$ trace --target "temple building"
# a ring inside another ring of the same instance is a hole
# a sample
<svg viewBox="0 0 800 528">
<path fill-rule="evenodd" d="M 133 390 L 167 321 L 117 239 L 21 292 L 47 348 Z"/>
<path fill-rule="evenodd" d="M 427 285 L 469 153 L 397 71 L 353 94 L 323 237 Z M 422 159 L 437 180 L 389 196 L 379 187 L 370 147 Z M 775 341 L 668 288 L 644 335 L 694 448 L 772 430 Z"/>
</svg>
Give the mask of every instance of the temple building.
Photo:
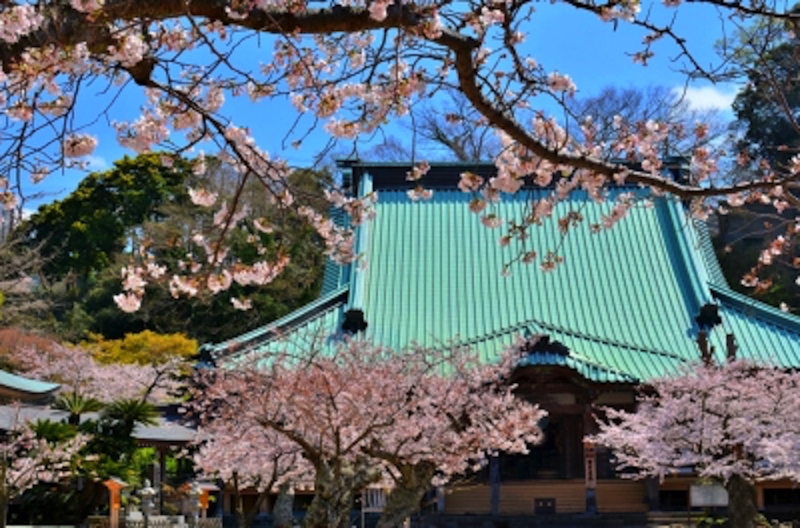
<svg viewBox="0 0 800 528">
<path fill-rule="evenodd" d="M 455 341 L 476 348 L 487 362 L 520 337 L 545 336 L 532 343 L 515 376 L 520 396 L 538 403 L 550 413 L 543 425 L 546 440 L 525 456 L 502 456 L 484 473 L 446 489 L 437 504 L 443 514 L 529 515 L 592 512 L 639 512 L 690 508 L 690 476 L 667 478 L 663 483 L 618 479 L 608 453 L 583 443 L 585 435 L 593 432 L 596 407 L 608 405 L 634 409 L 635 387 L 653 378 L 675 373 L 680 366 L 699 359 L 698 336 L 702 329 L 720 361 L 725 361 L 726 344 L 735 339 L 738 356 L 790 368 L 800 367 L 800 319 L 733 291 L 720 271 L 706 225 L 691 218 L 684 203 L 672 196 L 656 197 L 649 190 L 631 186 L 610 187 L 607 202 L 594 202 L 586 192 L 576 191 L 555 206 L 552 216 L 530 229 L 526 249 L 539 253 L 532 265 L 515 262 L 523 249 L 516 240 L 503 247 L 498 242 L 504 228 L 487 229 L 467 206 L 473 196 L 456 188 L 462 171 L 491 177 L 496 169 L 490 164 L 434 164 L 421 183 L 434 194 L 429 200 L 412 200 L 407 193 L 416 185 L 405 178 L 410 165 L 351 161 L 340 164 L 342 183 L 359 196 L 377 192 L 376 218 L 357 227 L 355 245 L 366 265 L 327 266 L 320 299 L 289 315 L 230 341 L 204 347 L 206 353 L 220 363 L 229 358 L 336 338 L 344 325 L 356 325 L 373 341 L 399 349 L 413 342 L 432 348 Z M 532 187 L 504 197 L 492 210 L 507 221 L 530 214 L 532 202 L 548 196 L 553 189 Z M 788 505 L 799 497 L 787 483 L 758 484 L 758 505 L 765 510 Z M 611 230 L 601 227 L 621 194 L 632 193 L 642 199 Z M 564 235 L 557 221 L 571 213 L 582 221 Z M 549 250 L 564 260 L 546 273 L 540 266 Z"/>
<path fill-rule="evenodd" d="M 53 400 L 60 386 L 59 384 L 40 381 L 13 374 L 4 370 L 0 369 L 0 405 L 10 402 L 18 402 L 38 404 L 47 403 Z"/>
</svg>

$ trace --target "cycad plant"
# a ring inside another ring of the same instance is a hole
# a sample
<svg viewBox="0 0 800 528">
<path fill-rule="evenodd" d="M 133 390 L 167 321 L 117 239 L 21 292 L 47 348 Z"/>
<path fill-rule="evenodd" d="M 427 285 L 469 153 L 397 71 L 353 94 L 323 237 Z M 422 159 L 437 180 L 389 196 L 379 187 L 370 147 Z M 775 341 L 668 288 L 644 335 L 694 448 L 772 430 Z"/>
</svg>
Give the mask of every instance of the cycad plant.
<svg viewBox="0 0 800 528">
<path fill-rule="evenodd" d="M 54 403 L 52 408 L 65 411 L 69 413 L 68 419 L 68 423 L 75 426 L 80 424 L 81 415 L 92 412 L 97 412 L 103 409 L 103 403 L 94 398 L 84 396 L 76 392 L 70 392 L 61 395 Z"/>
</svg>

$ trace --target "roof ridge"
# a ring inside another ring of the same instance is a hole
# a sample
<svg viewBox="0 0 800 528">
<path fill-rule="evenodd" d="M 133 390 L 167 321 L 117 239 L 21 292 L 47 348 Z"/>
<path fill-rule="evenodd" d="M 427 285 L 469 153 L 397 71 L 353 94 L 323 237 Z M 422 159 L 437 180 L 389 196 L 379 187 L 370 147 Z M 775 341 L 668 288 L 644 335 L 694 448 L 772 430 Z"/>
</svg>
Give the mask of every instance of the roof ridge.
<svg viewBox="0 0 800 528">
<path fill-rule="evenodd" d="M 730 288 L 729 283 L 725 277 L 717 257 L 709 227 L 708 222 L 703 220 L 695 219 L 693 221 L 698 238 L 699 250 L 709 276 L 709 285 L 725 288 Z"/>
<path fill-rule="evenodd" d="M 686 280 L 686 287 L 691 294 L 696 305 L 693 309 L 698 309 L 713 299 L 709 287 L 710 282 L 705 261 L 698 252 L 699 240 L 690 240 L 689 233 L 696 233 L 692 219 L 685 214 L 683 204 L 676 199 L 662 197 L 654 201 L 664 236 L 664 240 L 671 248 L 670 254 L 674 255 L 673 266 Z"/>
<path fill-rule="evenodd" d="M 800 317 L 795 316 L 756 299 L 749 297 L 730 288 L 711 284 L 709 287 L 714 297 L 728 303 L 733 307 L 742 311 L 757 312 L 756 314 L 750 313 L 746 315 L 759 317 L 769 323 L 782 327 L 790 329 L 796 332 L 800 332 Z"/>
<path fill-rule="evenodd" d="M 335 290 L 281 317 L 245 334 L 214 344 L 203 344 L 200 351 L 206 351 L 212 354 L 225 350 L 234 350 L 245 348 L 251 348 L 255 345 L 260 345 L 271 340 L 276 334 L 275 329 L 289 329 L 310 318 L 319 311 L 326 309 L 340 301 L 340 297 L 348 298 L 350 285 L 346 284 Z"/>
<path fill-rule="evenodd" d="M 586 333 L 573 330 L 551 323 L 546 323 L 536 319 L 528 319 L 518 323 L 481 336 L 457 342 L 460 344 L 469 345 L 478 343 L 502 336 L 527 327 L 533 325 L 549 330 L 552 330 L 568 336 L 584 339 L 598 343 L 611 345 L 653 354 L 686 362 L 686 358 L 679 354 L 630 344 L 614 339 L 601 337 Z"/>
<path fill-rule="evenodd" d="M 591 360 L 580 354 L 575 354 L 574 356 L 571 352 L 570 357 L 582 363 L 606 372 L 613 373 L 626 378 L 633 380 L 639 381 L 637 378 L 628 373 L 618 369 L 603 365 L 597 362 Z"/>
</svg>

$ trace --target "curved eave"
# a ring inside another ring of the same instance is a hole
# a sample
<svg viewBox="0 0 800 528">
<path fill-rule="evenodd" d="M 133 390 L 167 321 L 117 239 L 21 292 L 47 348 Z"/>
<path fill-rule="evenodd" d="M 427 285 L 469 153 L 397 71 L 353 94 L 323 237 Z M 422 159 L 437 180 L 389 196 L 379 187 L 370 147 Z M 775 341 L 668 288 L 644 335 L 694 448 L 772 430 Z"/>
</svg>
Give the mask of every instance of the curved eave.
<svg viewBox="0 0 800 528">
<path fill-rule="evenodd" d="M 36 380 L 13 374 L 0 369 L 0 389 L 4 389 L 7 391 L 17 393 L 21 395 L 29 395 L 35 397 L 39 397 L 46 396 L 55 392 L 60 388 L 59 384 Z"/>
<path fill-rule="evenodd" d="M 777 309 L 726 288 L 712 288 L 712 293 L 719 304 L 724 328 L 717 331 L 733 334 L 738 348 L 737 353 L 738 357 L 776 365 L 785 368 L 800 368 L 800 318 Z"/>
<path fill-rule="evenodd" d="M 133 435 L 138 445 L 143 446 L 155 447 L 162 446 L 176 446 L 185 445 L 195 440 L 197 433 L 195 429 L 184 425 L 168 421 L 160 417 L 156 425 L 148 426 L 137 425 L 134 431 Z"/>
<path fill-rule="evenodd" d="M 584 379 L 598 383 L 609 384 L 636 384 L 640 381 L 632 376 L 623 372 L 616 371 L 583 359 L 570 354 L 551 353 L 547 352 L 529 354 L 520 361 L 519 367 L 534 366 L 556 366 L 568 368 L 576 372 Z"/>
<path fill-rule="evenodd" d="M 308 329 L 320 320 L 320 316 L 327 317 L 333 312 L 338 313 L 339 308 L 348 301 L 349 293 L 349 286 L 345 285 L 283 317 L 257 329 L 230 340 L 214 345 L 204 345 L 203 349 L 215 359 L 236 357 L 269 347 L 271 343 L 283 341 L 288 335 L 302 333 L 303 329 Z"/>
</svg>

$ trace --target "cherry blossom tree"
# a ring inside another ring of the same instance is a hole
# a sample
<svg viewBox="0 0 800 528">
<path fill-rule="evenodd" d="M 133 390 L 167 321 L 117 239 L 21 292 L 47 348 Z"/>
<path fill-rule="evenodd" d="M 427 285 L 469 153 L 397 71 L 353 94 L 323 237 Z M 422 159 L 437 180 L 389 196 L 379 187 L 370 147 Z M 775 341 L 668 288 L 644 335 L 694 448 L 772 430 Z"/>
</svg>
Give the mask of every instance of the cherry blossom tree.
<svg viewBox="0 0 800 528">
<path fill-rule="evenodd" d="M 308 527 L 347 527 L 355 495 L 371 484 L 381 483 L 392 488 L 379 526 L 396 526 L 417 510 L 425 492 L 455 475 L 483 466 L 488 455 L 499 451 L 522 452 L 542 438 L 538 423 L 545 413 L 534 405 L 517 398 L 507 380 L 519 354 L 510 350 L 498 364 L 482 365 L 474 352 L 458 347 L 435 350 L 417 348 L 396 352 L 348 337 L 337 348 L 271 355 L 206 373 L 194 396 L 196 410 L 212 427 L 209 446 L 224 444 L 233 454 L 204 452 L 210 461 L 200 463 L 229 474 L 241 467 L 264 482 L 312 478 L 315 494 L 304 521 Z M 239 453 L 259 451 L 263 447 L 265 451 L 242 465 Z"/>
<path fill-rule="evenodd" d="M 87 439 L 85 435 L 78 434 L 69 439 L 58 442 L 38 437 L 35 431 L 35 425 L 21 419 L 17 410 L 12 427 L 4 433 L 0 446 L 0 527 L 6 527 L 9 502 L 39 482 L 58 482 L 70 476 L 73 472 L 75 462 L 80 450 L 86 443 Z"/>
<path fill-rule="evenodd" d="M 313 470 L 303 457 L 301 447 L 277 432 L 263 427 L 246 417 L 233 414 L 218 418 L 210 409 L 202 424 L 198 429 L 197 442 L 198 448 L 193 457 L 194 469 L 205 478 L 222 480 L 234 493 L 234 508 L 239 528 L 249 527 L 271 493 L 287 491 L 287 487 L 302 481 L 313 482 Z M 258 494 L 249 510 L 245 510 L 242 499 L 242 491 L 250 489 Z"/>
<path fill-rule="evenodd" d="M 694 470 L 698 477 L 724 483 L 729 493 L 729 514 L 732 528 L 753 528 L 756 515 L 754 483 L 758 480 L 783 479 L 800 480 L 800 427 L 796 418 L 800 410 L 800 374 L 741 360 L 734 360 L 721 365 L 705 364 L 688 366 L 677 376 L 651 381 L 641 393 L 636 412 L 604 409 L 605 419 L 600 420 L 600 432 L 590 438 L 596 443 L 613 449 L 617 466 L 634 478 L 650 476 L 661 478 L 688 468 Z"/>
<path fill-rule="evenodd" d="M 180 360 L 176 358 L 157 365 L 119 364 L 100 364 L 85 348 L 53 344 L 49 349 L 26 346 L 15 351 L 13 360 L 23 374 L 32 378 L 56 382 L 62 385 L 61 392 L 98 400 L 105 403 L 123 399 L 138 399 L 155 403 L 162 403 L 173 399 L 182 386 L 180 379 Z"/>
<path fill-rule="evenodd" d="M 266 105 L 272 102 L 291 103 L 299 115 L 282 129 L 269 131 L 286 145 L 307 149 L 314 131 L 324 130 L 332 140 L 357 146 L 409 111 L 418 101 L 435 99 L 451 89 L 461 92 L 478 119 L 496 132 L 501 152 L 496 156 L 497 176 L 479 185 L 464 185 L 465 191 L 477 193 L 473 209 L 484 216 L 503 195 L 518 192 L 526 185 L 556 185 L 553 194 L 534 214 L 492 223 L 509 226 L 509 236 L 522 238 L 574 190 L 588 190 L 595 200 L 605 199 L 605 187 L 616 182 L 640 185 L 690 201 L 696 215 L 705 216 L 723 195 L 730 205 L 756 199 L 774 205 L 795 201 L 800 162 L 754 172 L 736 184 L 717 183 L 719 149 L 703 144 L 709 128 L 703 123 L 687 131 L 665 121 L 630 123 L 618 118 L 611 137 L 598 138 L 590 116 L 577 116 L 580 132 L 547 108 L 566 106 L 578 88 L 568 74 L 538 62 L 527 39 L 539 11 L 555 7 L 527 0 L 414 1 L 410 0 L 190 0 L 69 0 L 10 0 L 0 6 L 0 108 L 4 115 L 0 164 L 2 201 L 8 209 L 18 207 L 23 182 L 86 164 L 97 145 L 111 136 L 132 152 L 163 151 L 162 163 L 170 165 L 177 155 L 194 156 L 195 171 L 204 172 L 206 153 L 234 168 L 240 188 L 253 181 L 266 189 L 277 207 L 297 207 L 288 163 L 258 144 L 245 117 L 233 119 L 236 98 Z M 116 300 L 124 310 L 137 310 L 148 282 L 166 281 L 175 295 L 195 295 L 199 290 L 224 291 L 230 284 L 257 285 L 271 281 L 286 265 L 289 255 L 269 255 L 261 235 L 270 230 L 269 218 L 253 218 L 239 192 L 224 198 L 198 187 L 191 190 L 194 202 L 213 208 L 215 220 L 207 232 L 195 233 L 198 250 L 185 255 L 181 269 L 165 269 L 145 247 L 123 273 L 124 291 Z M 662 48 L 693 79 L 713 80 L 728 72 L 695 58 L 692 45 L 675 26 L 676 12 L 695 7 L 673 0 L 656 9 L 642 9 L 641 1 L 564 0 L 574 13 L 641 31 L 642 43 L 623 51 L 642 65 L 665 58 L 654 54 Z M 350 198 L 332 190 L 329 201 L 350 213 L 354 225 L 342 228 L 309 208 L 297 208 L 326 241 L 329 257 L 342 262 L 355 259 L 351 228 L 370 217 L 372 198 Z M 793 22 L 797 15 L 775 3 L 734 0 L 703 0 L 691 3 L 716 7 L 726 28 L 764 21 Z M 684 142 L 692 167 L 687 179 L 680 181 L 661 175 L 661 156 L 678 134 L 698 142 Z M 244 264 L 230 257 L 227 240 L 242 231 L 265 258 Z M 536 262 L 549 269 L 558 259 L 544 260 L 530 254 L 522 262 Z M 634 203 L 619 203 L 620 217 Z M 638 170 L 614 160 L 637 161 Z"/>
</svg>

